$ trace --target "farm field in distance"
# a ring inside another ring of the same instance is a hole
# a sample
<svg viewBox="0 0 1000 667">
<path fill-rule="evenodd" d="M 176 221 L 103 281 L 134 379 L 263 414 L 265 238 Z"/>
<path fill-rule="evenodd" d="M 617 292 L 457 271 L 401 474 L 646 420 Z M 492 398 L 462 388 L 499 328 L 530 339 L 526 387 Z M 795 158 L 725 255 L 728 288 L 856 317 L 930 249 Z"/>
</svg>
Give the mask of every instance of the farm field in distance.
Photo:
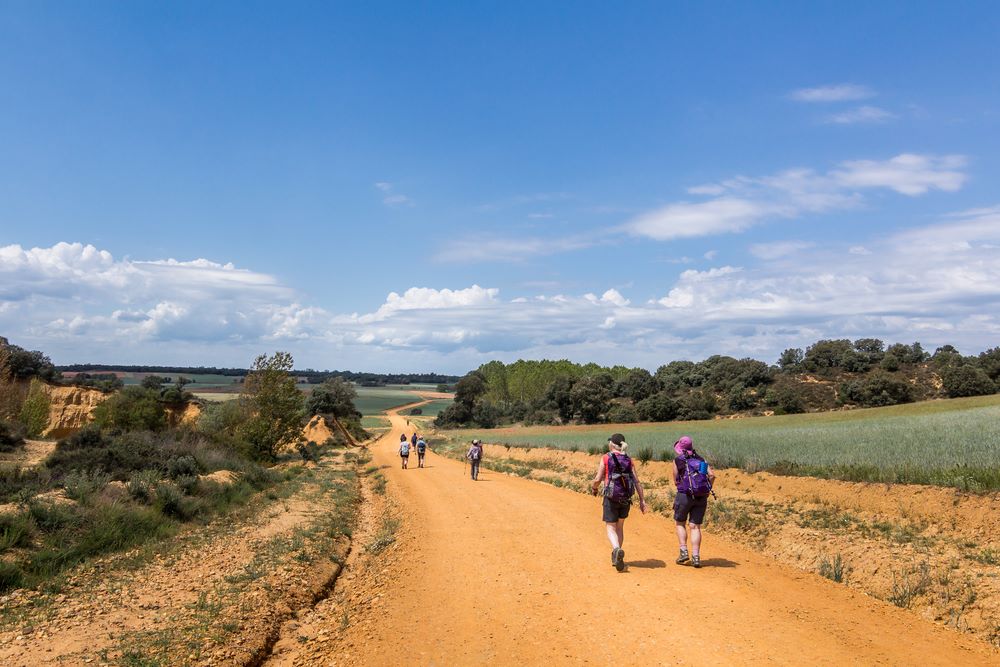
<svg viewBox="0 0 1000 667">
<path fill-rule="evenodd" d="M 803 475 L 846 480 L 940 485 L 975 491 L 1000 489 L 1000 394 L 980 397 L 934 401 L 881 408 L 810 414 L 707 421 L 578 426 L 501 428 L 490 431 L 465 429 L 451 432 L 462 438 L 482 437 L 494 443 L 588 450 L 593 447 L 604 448 L 608 436 L 614 431 L 623 431 L 635 457 L 647 448 L 655 459 L 672 455 L 672 443 L 682 435 L 692 435 L 696 448 L 720 468 L 734 467 L 749 471 L 764 470 L 787 475 Z"/>
</svg>

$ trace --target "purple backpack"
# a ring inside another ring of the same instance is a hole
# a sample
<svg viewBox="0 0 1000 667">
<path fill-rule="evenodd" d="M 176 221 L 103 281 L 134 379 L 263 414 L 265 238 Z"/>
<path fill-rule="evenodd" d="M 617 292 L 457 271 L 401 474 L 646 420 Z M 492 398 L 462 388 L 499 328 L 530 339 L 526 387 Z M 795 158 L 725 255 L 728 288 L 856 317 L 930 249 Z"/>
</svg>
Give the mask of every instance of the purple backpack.
<svg viewBox="0 0 1000 667">
<path fill-rule="evenodd" d="M 625 503 L 630 502 L 635 490 L 633 482 L 633 467 L 631 459 L 625 454 L 609 453 L 607 464 L 607 480 L 604 490 L 604 496 L 617 503 Z"/>
<path fill-rule="evenodd" d="M 687 457 L 679 455 L 675 460 L 680 472 L 680 479 L 678 485 L 678 492 L 697 497 L 707 497 L 712 491 L 711 483 L 708 477 L 708 468 L 704 460 L 696 456 Z"/>
</svg>

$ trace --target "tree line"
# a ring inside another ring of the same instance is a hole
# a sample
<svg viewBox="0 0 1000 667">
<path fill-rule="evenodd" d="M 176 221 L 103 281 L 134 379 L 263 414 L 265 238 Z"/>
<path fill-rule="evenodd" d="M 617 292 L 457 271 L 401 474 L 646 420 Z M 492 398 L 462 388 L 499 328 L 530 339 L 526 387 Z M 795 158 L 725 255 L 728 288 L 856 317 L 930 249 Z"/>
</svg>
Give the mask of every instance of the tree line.
<svg viewBox="0 0 1000 667">
<path fill-rule="evenodd" d="M 493 360 L 466 375 L 455 385 L 455 403 L 439 415 L 437 424 L 443 427 L 466 426 L 492 427 L 507 423 L 546 424 L 690 420 L 709 419 L 719 415 L 785 414 L 850 407 L 876 407 L 936 398 L 981 395 L 1000 392 L 1000 346 L 976 355 L 962 355 L 953 345 L 943 345 L 930 354 L 919 343 L 887 345 L 877 338 L 821 340 L 806 348 L 791 348 L 783 351 L 774 365 L 750 358 L 714 355 L 700 362 L 678 360 L 660 366 L 654 373 L 642 368 L 579 364 L 566 360 L 522 360 L 509 364 Z"/>
</svg>

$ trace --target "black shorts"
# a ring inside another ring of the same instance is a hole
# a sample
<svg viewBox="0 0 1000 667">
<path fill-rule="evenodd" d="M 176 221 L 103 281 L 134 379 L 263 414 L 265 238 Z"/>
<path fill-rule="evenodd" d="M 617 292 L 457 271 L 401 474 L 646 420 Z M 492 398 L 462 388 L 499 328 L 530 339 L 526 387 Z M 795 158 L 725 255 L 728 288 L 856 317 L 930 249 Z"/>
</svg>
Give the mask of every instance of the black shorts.
<svg viewBox="0 0 1000 667">
<path fill-rule="evenodd" d="M 623 503 L 616 502 L 607 497 L 603 497 L 603 519 L 605 523 L 615 523 L 620 519 L 627 518 L 629 514 L 631 503 L 630 501 Z"/>
<path fill-rule="evenodd" d="M 695 497 L 682 493 L 678 493 L 675 499 L 673 508 L 675 521 L 681 523 L 689 521 L 691 524 L 700 525 L 703 523 L 708 501 L 708 497 Z"/>
</svg>

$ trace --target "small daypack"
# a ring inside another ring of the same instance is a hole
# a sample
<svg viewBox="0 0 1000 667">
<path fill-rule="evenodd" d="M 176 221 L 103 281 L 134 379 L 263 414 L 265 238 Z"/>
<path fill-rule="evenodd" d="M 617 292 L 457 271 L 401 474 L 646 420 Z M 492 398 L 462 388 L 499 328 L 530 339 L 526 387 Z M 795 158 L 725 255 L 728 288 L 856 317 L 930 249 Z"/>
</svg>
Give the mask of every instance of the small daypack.
<svg viewBox="0 0 1000 667">
<path fill-rule="evenodd" d="M 681 465 L 680 478 L 677 492 L 696 497 L 706 497 L 712 492 L 712 486 L 707 474 L 707 465 L 703 465 L 705 461 L 699 457 L 689 457 L 679 456 L 676 460 Z"/>
<path fill-rule="evenodd" d="M 403 456 L 408 456 L 409 454 L 409 443 L 408 443 L 404 441 L 401 445 L 400 448 L 400 455 Z"/>
<path fill-rule="evenodd" d="M 617 503 L 625 503 L 630 502 L 635 490 L 633 482 L 633 466 L 629 455 L 609 453 L 607 467 L 607 479 L 604 490 L 604 496 Z"/>
<path fill-rule="evenodd" d="M 475 445 L 470 449 L 469 456 L 470 460 L 475 461 L 480 460 L 482 451 L 481 447 Z"/>
<path fill-rule="evenodd" d="M 422 454 L 424 453 L 426 448 L 426 444 L 423 440 L 419 440 L 416 445 L 418 454 Z"/>
</svg>

